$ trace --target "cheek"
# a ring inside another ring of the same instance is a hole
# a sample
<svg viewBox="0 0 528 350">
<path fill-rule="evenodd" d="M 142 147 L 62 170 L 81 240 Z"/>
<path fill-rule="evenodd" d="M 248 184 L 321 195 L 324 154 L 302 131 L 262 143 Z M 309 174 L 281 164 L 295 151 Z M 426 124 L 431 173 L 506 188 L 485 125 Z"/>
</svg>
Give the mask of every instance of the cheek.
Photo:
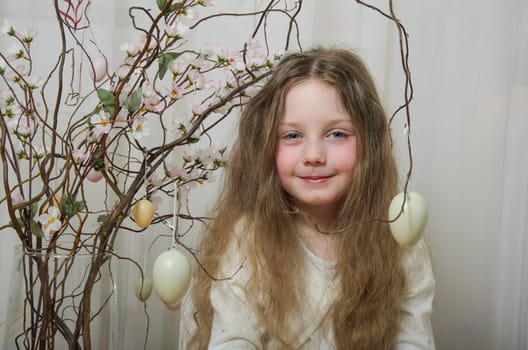
<svg viewBox="0 0 528 350">
<path fill-rule="evenodd" d="M 357 157 L 355 144 L 347 148 L 335 153 L 335 157 L 334 166 L 339 170 L 341 174 L 348 175 L 351 179 L 354 172 Z"/>
<path fill-rule="evenodd" d="M 275 164 L 277 171 L 280 176 L 288 174 L 292 172 L 295 166 L 295 157 L 294 152 L 286 147 L 282 147 L 279 145 L 276 152 L 275 157 Z"/>
</svg>

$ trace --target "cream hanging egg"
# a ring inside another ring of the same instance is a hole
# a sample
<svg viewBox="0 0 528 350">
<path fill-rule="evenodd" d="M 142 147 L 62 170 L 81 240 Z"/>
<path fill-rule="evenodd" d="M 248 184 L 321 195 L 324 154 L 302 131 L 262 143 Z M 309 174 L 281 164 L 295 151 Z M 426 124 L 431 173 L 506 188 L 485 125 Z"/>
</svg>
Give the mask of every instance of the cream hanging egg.
<svg viewBox="0 0 528 350">
<path fill-rule="evenodd" d="M 174 309 L 186 293 L 189 287 L 191 279 L 191 267 L 188 260 L 184 254 L 174 249 L 171 249 L 160 254 L 155 261 L 153 268 L 153 283 L 155 291 L 166 306 L 171 309 Z"/>
<path fill-rule="evenodd" d="M 145 278 L 139 277 L 136 282 L 135 287 L 135 293 L 137 298 L 141 301 L 145 301 L 150 297 L 152 290 L 152 280 L 149 278 Z"/>
<path fill-rule="evenodd" d="M 401 214 L 395 221 L 391 221 L 397 217 L 401 210 L 404 199 L 404 191 L 395 196 L 390 205 L 389 212 L 390 228 L 393 236 L 398 243 L 405 246 L 411 246 L 418 242 L 423 235 L 427 223 L 428 213 L 427 203 L 422 195 L 416 192 L 407 192 L 406 201 Z"/>
</svg>

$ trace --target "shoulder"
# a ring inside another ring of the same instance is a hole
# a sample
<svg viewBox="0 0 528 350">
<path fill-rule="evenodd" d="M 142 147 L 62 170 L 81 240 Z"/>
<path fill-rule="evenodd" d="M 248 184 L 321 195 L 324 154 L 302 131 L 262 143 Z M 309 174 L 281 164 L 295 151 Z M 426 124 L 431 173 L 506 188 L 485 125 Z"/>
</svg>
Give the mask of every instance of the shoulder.
<svg viewBox="0 0 528 350">
<path fill-rule="evenodd" d="M 219 261 L 219 268 L 218 270 L 220 274 L 219 279 L 222 280 L 227 278 L 230 279 L 239 279 L 243 275 L 247 275 L 247 273 L 237 273 L 241 270 L 248 270 L 249 265 L 248 261 L 249 247 L 251 231 L 248 221 L 244 219 L 240 219 L 234 226 L 225 251 Z"/>
<path fill-rule="evenodd" d="M 414 284 L 419 283 L 419 284 L 428 283 L 434 287 L 434 279 L 430 253 L 426 242 L 422 239 L 413 246 L 404 248 L 402 259 L 402 265 L 407 277 L 409 287 L 413 287 Z"/>
<path fill-rule="evenodd" d="M 401 307 L 400 332 L 395 349 L 399 350 L 416 349 L 435 349 L 434 339 L 431 321 L 431 317 L 433 310 L 433 300 L 435 288 L 435 283 L 429 250 L 425 242 L 422 240 L 413 246 L 408 248 L 404 248 L 402 259 L 402 263 L 406 276 L 406 289 Z"/>
</svg>

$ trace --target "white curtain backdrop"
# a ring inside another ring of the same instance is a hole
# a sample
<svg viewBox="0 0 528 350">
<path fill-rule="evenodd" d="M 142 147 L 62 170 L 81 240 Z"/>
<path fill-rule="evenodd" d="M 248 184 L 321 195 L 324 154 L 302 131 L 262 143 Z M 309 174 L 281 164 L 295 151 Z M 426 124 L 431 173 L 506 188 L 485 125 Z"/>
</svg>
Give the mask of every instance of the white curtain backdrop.
<svg viewBox="0 0 528 350">
<path fill-rule="evenodd" d="M 422 193 L 429 202 L 430 214 L 426 238 L 431 248 L 437 283 L 433 324 L 438 349 L 528 349 L 528 155 L 528 60 L 528 2 L 524 0 L 444 0 L 440 1 L 400 0 L 395 2 L 395 10 L 409 34 L 410 63 L 415 95 L 411 105 L 412 121 L 411 129 L 414 163 L 411 189 Z M 375 78 L 389 115 L 403 102 L 404 85 L 396 27 L 383 17 L 351 0 L 306 1 L 299 19 L 301 31 L 300 38 L 304 48 L 320 44 L 354 49 L 364 57 Z M 96 13 L 95 32 L 101 46 L 110 57 L 120 57 L 119 46 L 131 32 L 125 8 L 137 2 L 133 0 L 93 0 L 92 10 Z M 0 2 L 0 20 L 5 17 L 18 27 L 32 26 L 40 28 L 41 36 L 54 27 L 49 17 L 49 1 L 18 0 Z M 148 302 L 151 317 L 149 349 L 176 349 L 176 314 L 164 308 L 155 297 Z M 127 293 L 121 316 L 126 334 L 127 349 L 143 349 L 143 306 L 136 302 L 133 293 Z M 202 36 L 192 36 L 190 40 L 236 45 L 247 38 L 254 22 L 250 20 L 233 23 L 228 21 L 218 23 Z M 17 239 L 8 232 L 0 232 L 0 253 L 4 262 L 0 266 L 0 326 L 5 317 L 11 254 Z M 160 243 L 144 258 L 145 247 L 151 239 L 139 236 L 121 240 L 121 248 L 148 266 L 159 251 L 166 249 L 167 240 Z M 403 175 L 407 171 L 408 163 L 403 132 L 404 114 L 395 117 L 393 135 Z M 256 8 L 267 2 L 260 0 L 218 0 L 218 7 L 233 10 Z M 215 187 L 211 186 L 195 193 L 193 206 L 200 212 L 206 211 L 214 197 Z M 124 271 L 119 278 L 131 288 L 138 275 Z M 233 127 L 231 123 L 215 136 L 220 139 L 231 140 Z M 388 6 L 385 1 L 370 1 L 386 10 Z M 1 224 L 7 221 L 5 213 L 0 213 Z"/>
</svg>

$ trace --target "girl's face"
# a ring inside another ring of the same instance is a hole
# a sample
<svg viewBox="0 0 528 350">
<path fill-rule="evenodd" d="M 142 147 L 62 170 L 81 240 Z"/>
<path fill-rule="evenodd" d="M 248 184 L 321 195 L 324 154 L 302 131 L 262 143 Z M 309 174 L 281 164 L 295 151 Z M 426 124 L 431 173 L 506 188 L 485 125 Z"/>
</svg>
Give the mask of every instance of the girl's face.
<svg viewBox="0 0 528 350">
<path fill-rule="evenodd" d="M 335 88 L 323 81 L 315 79 L 310 79 L 292 87 L 286 95 L 284 112 L 278 128 L 278 138 L 275 162 L 281 185 L 285 191 L 291 195 L 300 209 L 308 213 L 321 224 L 333 219 L 337 212 L 338 203 L 347 192 L 351 184 L 356 158 L 356 140 L 355 129 L 349 115 L 346 111 L 340 97 Z"/>
</svg>

